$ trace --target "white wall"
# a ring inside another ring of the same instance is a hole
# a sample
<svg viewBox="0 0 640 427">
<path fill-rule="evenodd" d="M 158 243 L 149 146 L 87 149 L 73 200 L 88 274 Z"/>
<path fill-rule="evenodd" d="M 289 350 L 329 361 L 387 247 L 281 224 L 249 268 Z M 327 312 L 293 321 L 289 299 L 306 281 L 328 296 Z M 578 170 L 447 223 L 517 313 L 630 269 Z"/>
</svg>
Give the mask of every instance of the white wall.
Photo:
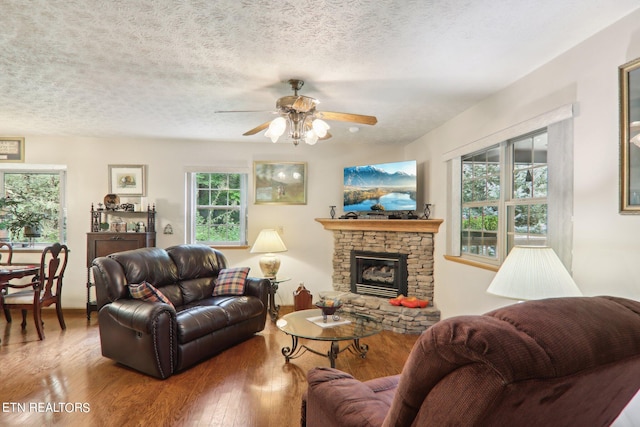
<svg viewBox="0 0 640 427">
<path fill-rule="evenodd" d="M 26 163 L 67 165 L 68 215 L 68 245 L 71 251 L 68 268 L 64 281 L 63 308 L 84 308 L 86 300 L 86 234 L 90 226 L 90 206 L 101 201 L 108 192 L 108 164 L 146 164 L 148 168 L 148 200 L 157 204 L 157 246 L 166 247 L 184 242 L 185 167 L 199 165 L 243 166 L 251 170 L 255 160 L 299 161 L 308 162 L 308 203 L 304 205 L 253 205 L 253 181 L 250 185 L 249 222 L 249 243 L 252 244 L 261 229 L 283 227 L 282 237 L 289 251 L 281 254 L 282 264 L 279 276 L 291 277 L 291 281 L 280 285 L 278 304 L 293 304 L 292 293 L 301 281 L 315 295 L 322 290 L 331 290 L 333 238 L 314 218 L 329 217 L 329 205 L 342 206 L 342 170 L 344 166 L 387 160 L 402 160 L 402 151 L 391 145 L 383 146 L 333 144 L 329 141 L 311 146 L 303 145 L 296 147 L 289 143 L 273 144 L 266 139 L 260 143 L 235 144 L 222 142 L 165 140 L 109 139 L 67 137 L 33 136 L 26 135 Z M 259 254 L 251 254 L 248 249 L 223 250 L 231 266 L 251 266 L 251 275 L 260 276 Z M 39 261 L 39 254 L 16 254 L 15 262 Z M 163 235 L 162 230 L 169 222 L 173 228 L 174 235 Z"/>
<path fill-rule="evenodd" d="M 616 295 L 640 300 L 640 274 L 637 268 L 640 257 L 640 216 L 619 215 L 618 210 L 619 143 L 618 118 L 618 66 L 640 56 L 640 9 L 496 94 L 483 101 L 407 147 L 405 155 L 423 162 L 428 170 L 425 200 L 435 204 L 435 217 L 443 218 L 447 215 L 446 165 L 442 160 L 443 153 L 572 102 L 577 106 L 574 127 L 575 164 L 574 191 L 573 276 L 585 295 Z M 477 314 L 513 302 L 509 300 L 491 296 L 484 293 L 495 273 L 445 260 L 445 235 L 441 232 L 436 239 L 435 284 L 435 301 L 444 318 L 462 314 Z"/>
</svg>

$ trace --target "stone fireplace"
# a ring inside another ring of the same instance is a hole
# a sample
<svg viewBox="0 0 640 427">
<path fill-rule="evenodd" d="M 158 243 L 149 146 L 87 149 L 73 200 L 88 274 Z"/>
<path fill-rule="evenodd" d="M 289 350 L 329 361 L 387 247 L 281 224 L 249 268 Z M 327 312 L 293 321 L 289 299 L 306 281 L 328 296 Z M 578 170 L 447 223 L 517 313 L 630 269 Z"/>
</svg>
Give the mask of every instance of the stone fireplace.
<svg viewBox="0 0 640 427">
<path fill-rule="evenodd" d="M 334 236 L 333 271 L 333 290 L 343 293 L 342 299 L 345 311 L 366 314 L 378 318 L 386 329 L 402 333 L 420 333 L 440 319 L 440 313 L 434 305 L 433 251 L 434 247 L 433 238 L 443 220 L 343 220 L 315 219 L 328 230 L 332 231 Z M 406 258 L 406 295 L 429 300 L 429 306 L 423 309 L 415 308 L 397 307 L 388 303 L 391 294 L 380 295 L 352 291 L 352 253 L 358 252 L 388 255 L 401 255 Z"/>
</svg>

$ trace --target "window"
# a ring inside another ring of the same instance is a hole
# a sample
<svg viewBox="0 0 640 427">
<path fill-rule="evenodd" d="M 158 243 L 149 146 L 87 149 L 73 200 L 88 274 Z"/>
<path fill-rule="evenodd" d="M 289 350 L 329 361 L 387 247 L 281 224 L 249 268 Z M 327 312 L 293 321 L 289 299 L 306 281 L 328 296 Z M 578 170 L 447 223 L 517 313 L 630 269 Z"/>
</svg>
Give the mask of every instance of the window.
<svg viewBox="0 0 640 427">
<path fill-rule="evenodd" d="M 190 191 L 188 219 L 189 241 L 193 243 L 199 243 L 211 245 L 246 245 L 246 212 L 247 174 L 236 172 L 191 172 L 187 174 Z"/>
<path fill-rule="evenodd" d="M 571 272 L 573 231 L 573 104 L 568 104 L 453 149 L 443 154 L 443 160 L 447 162 L 449 207 L 446 220 L 447 259 L 475 265 L 472 261 L 499 266 L 514 245 L 544 245 L 553 248 L 567 269 Z"/>
<path fill-rule="evenodd" d="M 5 196 L 9 202 L 2 212 L 0 221 L 10 235 L 3 238 L 10 238 L 16 248 L 20 247 L 20 243 L 29 246 L 44 246 L 51 243 L 66 241 L 65 206 L 65 171 L 60 168 L 41 167 L 25 168 L 21 165 L 25 169 L 5 169 L 0 171 L 0 185 Z M 40 227 L 25 230 L 25 225 L 31 226 L 36 224 Z"/>
<path fill-rule="evenodd" d="M 461 158 L 462 164 L 461 254 L 484 258 L 491 262 L 497 262 L 515 245 L 545 245 L 547 228 L 547 134 L 546 129 L 489 148 Z M 501 249 L 506 242 L 506 250 Z"/>
</svg>

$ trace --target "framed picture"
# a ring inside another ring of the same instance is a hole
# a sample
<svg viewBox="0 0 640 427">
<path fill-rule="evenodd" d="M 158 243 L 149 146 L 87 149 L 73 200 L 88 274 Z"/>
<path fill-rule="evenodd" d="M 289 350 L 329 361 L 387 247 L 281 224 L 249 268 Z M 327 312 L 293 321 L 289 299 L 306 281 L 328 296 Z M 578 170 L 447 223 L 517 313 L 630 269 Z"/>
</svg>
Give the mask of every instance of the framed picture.
<svg viewBox="0 0 640 427">
<path fill-rule="evenodd" d="M 25 137 L 0 137 L 0 162 L 25 162 Z"/>
<path fill-rule="evenodd" d="M 306 196 L 307 164 L 304 162 L 282 162 L 256 161 L 254 164 L 254 177 L 255 199 L 255 204 L 306 204 L 307 200 Z"/>
<path fill-rule="evenodd" d="M 620 128 L 620 212 L 624 214 L 640 214 L 640 58 L 619 67 Z"/>
<path fill-rule="evenodd" d="M 146 165 L 108 165 L 109 175 L 109 193 L 113 194 L 129 196 L 146 196 Z"/>
</svg>

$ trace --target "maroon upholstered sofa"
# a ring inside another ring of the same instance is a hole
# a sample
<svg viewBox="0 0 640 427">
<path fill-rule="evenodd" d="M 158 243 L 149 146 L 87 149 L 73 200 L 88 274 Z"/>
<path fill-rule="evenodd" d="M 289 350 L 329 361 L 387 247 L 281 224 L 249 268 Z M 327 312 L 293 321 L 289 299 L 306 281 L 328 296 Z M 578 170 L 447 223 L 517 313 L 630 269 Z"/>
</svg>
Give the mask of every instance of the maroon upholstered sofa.
<svg viewBox="0 0 640 427">
<path fill-rule="evenodd" d="M 400 375 L 361 382 L 346 373 L 330 368 L 314 368 L 308 372 L 308 391 L 303 399 L 302 426 L 336 426 L 606 426 L 611 424 L 640 387 L 640 302 L 616 297 L 579 297 L 530 301 L 505 307 L 480 316 L 461 316 L 440 321 L 419 337 Z"/>
</svg>

